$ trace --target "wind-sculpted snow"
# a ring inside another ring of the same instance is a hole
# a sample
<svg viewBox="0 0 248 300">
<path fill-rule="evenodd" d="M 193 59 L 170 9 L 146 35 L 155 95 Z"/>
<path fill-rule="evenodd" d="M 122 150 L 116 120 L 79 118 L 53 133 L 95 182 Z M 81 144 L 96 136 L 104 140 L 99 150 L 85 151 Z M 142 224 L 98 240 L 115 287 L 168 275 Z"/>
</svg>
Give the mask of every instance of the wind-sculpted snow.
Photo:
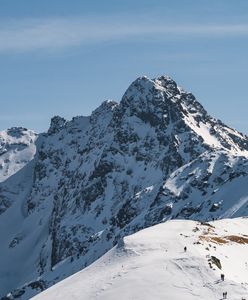
<svg viewBox="0 0 248 300">
<path fill-rule="evenodd" d="M 245 216 L 248 211 L 246 198 L 248 194 L 246 186 L 248 170 L 248 138 L 211 117 L 207 113 L 193 95 L 183 90 L 170 78 L 163 76 L 152 80 L 145 77 L 139 78 L 132 83 L 119 103 L 107 100 L 88 117 L 76 117 L 69 121 L 57 116 L 52 119 L 50 128 L 47 133 L 40 134 L 36 142 L 36 153 L 34 159 L 0 185 L 0 202 L 3 213 L 0 217 L 1 241 L 0 250 L 0 295 L 4 296 L 11 292 L 6 299 L 16 298 L 27 299 L 66 277 L 89 265 L 114 246 L 122 237 L 149 226 L 175 218 L 209 220 L 214 218 Z"/>
</svg>

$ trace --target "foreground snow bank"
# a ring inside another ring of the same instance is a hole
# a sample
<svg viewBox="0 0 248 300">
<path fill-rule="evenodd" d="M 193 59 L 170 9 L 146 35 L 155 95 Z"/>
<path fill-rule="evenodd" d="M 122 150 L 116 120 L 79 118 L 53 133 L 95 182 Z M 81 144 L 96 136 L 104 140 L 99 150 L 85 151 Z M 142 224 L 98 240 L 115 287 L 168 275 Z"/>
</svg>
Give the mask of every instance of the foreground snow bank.
<svg viewBox="0 0 248 300">
<path fill-rule="evenodd" d="M 120 243 L 101 258 L 84 270 L 66 279 L 33 298 L 34 300 L 87 299 L 104 299 L 108 300 L 115 299 L 160 299 L 177 300 L 181 299 L 188 300 L 199 299 L 203 300 L 222 299 L 223 292 L 227 292 L 227 297 L 233 300 L 244 298 L 248 299 L 248 218 L 237 218 L 204 223 L 181 220 L 174 220 L 148 228 L 127 237 Z M 225 274 L 225 281 L 220 280 L 221 274 Z M 183 251 L 186 245 L 187 251 Z"/>
</svg>

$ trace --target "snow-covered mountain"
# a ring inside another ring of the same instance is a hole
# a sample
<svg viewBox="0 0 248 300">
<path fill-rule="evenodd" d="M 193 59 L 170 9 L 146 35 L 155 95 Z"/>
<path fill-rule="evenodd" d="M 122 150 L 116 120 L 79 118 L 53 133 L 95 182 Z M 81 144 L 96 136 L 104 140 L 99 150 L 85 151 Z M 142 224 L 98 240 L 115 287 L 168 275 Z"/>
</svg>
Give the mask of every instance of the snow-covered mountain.
<svg viewBox="0 0 248 300">
<path fill-rule="evenodd" d="M 0 204 L 2 208 L 0 218 L 0 234 L 1 238 L 0 251 L 0 297 L 9 294 L 4 299 L 18 298 L 25 300 L 92 263 L 115 245 L 125 236 L 158 223 L 177 218 L 183 219 L 208 220 L 214 218 L 235 217 L 248 215 L 248 191 L 247 187 L 248 171 L 248 138 L 240 133 L 208 115 L 204 109 L 194 96 L 180 88 L 171 78 L 163 76 L 152 80 L 146 77 L 139 78 L 130 85 L 120 102 L 106 101 L 88 117 L 77 117 L 69 121 L 57 116 L 52 119 L 50 128 L 47 133 L 39 135 L 36 141 L 36 153 L 34 158 L 22 168 L 0 184 Z"/>
<path fill-rule="evenodd" d="M 5 181 L 5 180 L 13 175 L 23 168 L 25 165 L 33 159 L 36 151 L 35 143 L 37 136 L 34 132 L 25 128 L 19 127 L 14 127 L 7 130 L 0 131 L 0 183 Z M 4 212 L 11 204 L 13 199 L 10 195 L 6 198 L 3 193 L 4 188 L 4 184 L 1 187 L 0 212 L 0 214 Z M 17 197 L 14 195 L 14 199 Z"/>
<path fill-rule="evenodd" d="M 32 131 L 25 128 L 19 127 L 14 127 L 7 130 L 1 131 L 0 132 L 0 182 L 5 180 L 12 175 L 20 170 L 26 164 L 33 159 L 35 152 L 36 147 L 35 146 L 35 142 L 37 135 Z"/>
<path fill-rule="evenodd" d="M 170 221 L 147 228 L 127 237 L 111 250 L 89 267 L 66 279 L 33 298 L 33 300 L 92 299 L 113 300 L 117 298 L 121 300 L 132 299 L 139 300 L 162 299 L 179 300 L 177 299 L 192 300 L 196 299 L 207 300 L 223 299 L 223 293 L 227 293 L 228 299 L 236 300 L 247 299 L 248 293 L 248 264 L 247 260 L 248 242 L 248 219 L 237 218 L 239 219 L 227 219 L 206 223 L 181 220 Z M 224 281 L 221 280 L 221 274 L 224 274 Z M 187 248 L 186 253 L 183 247 Z"/>
</svg>

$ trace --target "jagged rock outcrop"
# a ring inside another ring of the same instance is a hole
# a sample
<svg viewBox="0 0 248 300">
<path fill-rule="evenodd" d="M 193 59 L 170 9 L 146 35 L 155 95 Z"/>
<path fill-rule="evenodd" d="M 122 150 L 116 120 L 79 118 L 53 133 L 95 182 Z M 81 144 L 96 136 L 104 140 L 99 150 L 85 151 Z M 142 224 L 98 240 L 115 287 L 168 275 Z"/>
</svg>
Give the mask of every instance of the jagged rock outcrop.
<svg viewBox="0 0 248 300">
<path fill-rule="evenodd" d="M 246 188 L 248 169 L 248 138 L 240 133 L 209 116 L 194 96 L 181 88 L 169 77 L 162 76 L 152 80 L 146 77 L 139 78 L 130 85 L 119 104 L 113 101 L 106 101 L 88 117 L 77 117 L 68 122 L 60 117 L 53 117 L 48 133 L 40 134 L 36 142 L 37 150 L 34 159 L 19 171 L 0 185 L 0 204 L 7 203 L 5 212 L 0 216 L 1 247 L 0 270 L 4 275 L 1 286 L 0 295 L 18 294 L 19 299 L 26 299 L 93 262 L 119 241 L 123 236 L 137 231 L 142 228 L 174 218 L 207 219 L 246 215 L 248 211 L 247 206 L 248 192 Z"/>
</svg>

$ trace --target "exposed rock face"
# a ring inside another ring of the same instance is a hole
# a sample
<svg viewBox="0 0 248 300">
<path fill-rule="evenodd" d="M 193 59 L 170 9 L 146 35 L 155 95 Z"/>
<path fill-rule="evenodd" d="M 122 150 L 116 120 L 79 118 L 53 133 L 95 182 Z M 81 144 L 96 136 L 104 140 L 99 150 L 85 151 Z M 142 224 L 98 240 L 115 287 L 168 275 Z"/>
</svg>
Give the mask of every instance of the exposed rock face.
<svg viewBox="0 0 248 300">
<path fill-rule="evenodd" d="M 174 218 L 203 219 L 238 216 L 247 214 L 248 210 L 246 201 L 248 194 L 246 187 L 248 168 L 248 138 L 211 117 L 207 113 L 193 95 L 182 90 L 171 78 L 163 76 L 153 80 L 143 77 L 137 79 L 129 87 L 119 104 L 113 101 L 106 101 L 88 117 L 77 117 L 68 122 L 60 117 L 53 117 L 48 133 L 39 135 L 35 158 L 19 172 L 3 182 L 0 186 L 0 204 L 4 213 L 0 216 L 1 251 L 0 266 L 1 273 L 6 275 L 0 289 L 2 297 L 12 291 L 13 295 L 18 294 L 19 299 L 27 299 L 65 277 L 90 264 L 117 243 L 123 236 L 137 231 L 142 228 Z"/>
<path fill-rule="evenodd" d="M 50 134 L 51 135 L 57 133 L 62 129 L 63 129 L 66 123 L 66 120 L 63 118 L 59 116 L 54 116 L 51 120 L 50 129 L 49 127 L 48 134 Z"/>
</svg>

